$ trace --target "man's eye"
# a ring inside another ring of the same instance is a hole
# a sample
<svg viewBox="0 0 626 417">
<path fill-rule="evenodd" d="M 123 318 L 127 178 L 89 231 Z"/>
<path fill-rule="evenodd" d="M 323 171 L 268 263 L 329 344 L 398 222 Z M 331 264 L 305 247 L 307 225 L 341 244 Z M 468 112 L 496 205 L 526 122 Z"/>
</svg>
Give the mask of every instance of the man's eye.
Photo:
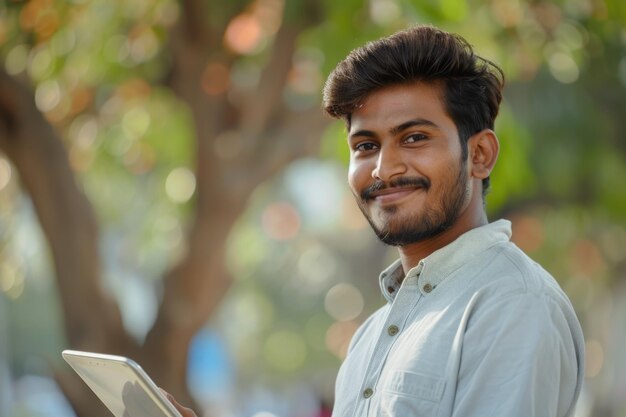
<svg viewBox="0 0 626 417">
<path fill-rule="evenodd" d="M 406 142 L 404 143 L 412 143 L 419 142 L 419 141 L 427 139 L 427 137 L 425 134 L 417 133 L 416 134 L 412 134 L 406 137 L 404 141 Z"/>
<path fill-rule="evenodd" d="M 374 143 L 368 142 L 363 142 L 365 143 L 361 143 L 355 146 L 355 150 L 358 151 L 368 151 L 376 149 L 376 145 Z"/>
</svg>

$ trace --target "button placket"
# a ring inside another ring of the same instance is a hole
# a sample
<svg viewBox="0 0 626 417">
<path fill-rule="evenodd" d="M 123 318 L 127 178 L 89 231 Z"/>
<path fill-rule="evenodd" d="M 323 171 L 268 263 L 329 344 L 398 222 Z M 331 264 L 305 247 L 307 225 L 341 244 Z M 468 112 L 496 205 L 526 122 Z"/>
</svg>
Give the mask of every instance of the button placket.
<svg viewBox="0 0 626 417">
<path fill-rule="evenodd" d="M 401 330 L 401 325 L 406 319 L 407 312 L 411 310 L 414 303 L 419 303 L 419 297 L 416 301 L 415 295 L 421 295 L 419 290 L 420 288 L 417 281 L 418 275 L 412 274 L 412 277 L 406 277 L 403 283 L 397 288 L 395 288 L 395 297 L 390 300 L 390 310 L 385 323 L 380 330 L 379 337 L 373 352 L 372 361 L 368 363 L 364 380 L 362 382 L 360 396 L 361 400 L 355 411 L 356 415 L 368 415 L 368 410 L 371 403 L 370 399 L 375 395 L 375 391 L 381 372 L 383 368 L 382 363 L 385 361 Z"/>
</svg>

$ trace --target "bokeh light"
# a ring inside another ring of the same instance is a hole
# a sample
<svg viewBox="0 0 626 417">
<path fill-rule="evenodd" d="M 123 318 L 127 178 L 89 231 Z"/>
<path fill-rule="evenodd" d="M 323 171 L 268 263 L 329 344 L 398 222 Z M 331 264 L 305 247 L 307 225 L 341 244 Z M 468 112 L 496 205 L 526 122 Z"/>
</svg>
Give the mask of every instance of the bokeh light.
<svg viewBox="0 0 626 417">
<path fill-rule="evenodd" d="M 581 49 L 587 41 L 588 35 L 585 29 L 577 25 L 569 23 L 561 23 L 554 32 L 554 36 L 558 43 L 570 51 Z"/>
<path fill-rule="evenodd" d="M 516 27 L 522 20 L 524 11 L 519 0 L 497 0 L 492 2 L 491 9 L 496 20 L 504 27 L 509 28 Z"/>
<path fill-rule="evenodd" d="M 247 13 L 235 17 L 229 24 L 224 35 L 224 43 L 235 52 L 242 54 L 249 54 L 255 51 L 261 41 L 261 37 L 262 33 L 260 24 L 258 20 L 254 15 Z"/>
<path fill-rule="evenodd" d="M 270 326 L 274 321 L 276 317 L 276 313 L 274 305 L 263 293 L 247 292 L 239 295 L 234 304 L 233 318 L 242 325 L 236 330 L 243 334 L 257 334 Z"/>
<path fill-rule="evenodd" d="M 393 0 L 369 0 L 369 15 L 372 20 L 379 25 L 383 26 L 388 24 L 399 18 L 401 14 L 401 9 L 397 1 Z"/>
<path fill-rule="evenodd" d="M 21 297 L 25 288 L 25 281 L 23 272 L 16 264 L 9 262 L 5 262 L 0 265 L 0 288 L 10 299 L 17 299 Z"/>
<path fill-rule="evenodd" d="M 172 170 L 166 179 L 165 186 L 167 196 L 173 201 L 177 203 L 184 203 L 190 200 L 195 191 L 196 185 L 196 179 L 194 173 L 186 167 L 180 167 Z"/>
<path fill-rule="evenodd" d="M 95 147 L 97 145 L 96 141 L 99 131 L 99 127 L 97 119 L 90 115 L 84 115 L 78 117 L 73 120 L 68 131 L 68 135 L 75 144 L 81 148 L 88 149 Z"/>
<path fill-rule="evenodd" d="M 277 240 L 284 241 L 293 239 L 298 233 L 300 229 L 300 217 L 294 206 L 288 202 L 279 202 L 268 205 L 262 213 L 262 227 L 265 233 L 272 238 Z"/>
<path fill-rule="evenodd" d="M 595 242 L 585 239 L 579 239 L 572 245 L 569 256 L 569 271 L 572 276 L 591 280 L 601 278 L 606 271 L 606 262 L 603 256 Z"/>
<path fill-rule="evenodd" d="M 551 55 L 548 61 L 550 71 L 556 80 L 562 83 L 569 84 L 578 80 L 580 72 L 577 64 L 571 56 L 563 52 L 556 52 Z"/>
<path fill-rule="evenodd" d="M 49 80 L 40 84 L 37 88 L 35 94 L 35 100 L 36 104 L 40 111 L 44 112 L 48 112 L 54 109 L 59 103 L 61 99 L 61 89 L 58 82 L 54 80 Z"/>
<path fill-rule="evenodd" d="M 278 417 L 277 415 L 267 411 L 259 411 L 261 412 L 256 412 L 256 413 L 251 416 L 253 417 Z"/>
<path fill-rule="evenodd" d="M 0 191 L 2 191 L 9 183 L 11 179 L 12 173 L 11 167 L 9 163 L 6 159 L 1 156 L 0 157 Z"/>
<path fill-rule="evenodd" d="M 592 339 L 585 342 L 585 360 L 585 376 L 588 378 L 594 378 L 598 376 L 602 369 L 604 364 L 604 350 L 600 342 L 596 339 Z"/>
<path fill-rule="evenodd" d="M 73 29 L 69 28 L 65 28 L 57 32 L 51 40 L 50 44 L 52 51 L 55 56 L 63 56 L 69 54 L 73 50 L 76 45 L 77 40 L 76 33 Z"/>
<path fill-rule="evenodd" d="M 319 294 L 336 275 L 337 271 L 337 262 L 332 253 L 321 245 L 317 244 L 313 244 L 302 251 L 297 261 L 297 272 L 302 281 L 302 285 L 312 294 Z"/>
<path fill-rule="evenodd" d="M 294 64 L 288 76 L 288 82 L 291 89 L 298 94 L 311 95 L 317 95 L 323 84 L 323 79 L 320 67 L 323 56 L 319 50 L 311 50 L 299 54 L 295 57 Z"/>
<path fill-rule="evenodd" d="M 37 81 L 43 80 L 50 75 L 53 69 L 53 57 L 49 49 L 44 47 L 32 49 L 27 64 L 27 69 L 30 76 Z"/>
<path fill-rule="evenodd" d="M 343 321 L 337 322 L 331 325 L 328 329 L 325 340 L 327 349 L 337 357 L 341 359 L 345 358 L 352 337 L 358 328 L 358 324 L 352 321 L 348 322 Z"/>
<path fill-rule="evenodd" d="M 512 241 L 520 247 L 524 251 L 529 254 L 534 252 L 540 248 L 544 241 L 544 229 L 540 220 L 536 218 L 528 216 L 517 216 L 511 220 L 512 222 Z"/>
<path fill-rule="evenodd" d="M 150 115 L 146 109 L 139 107 L 135 107 L 126 112 L 123 117 L 121 123 L 124 134 L 131 139 L 137 139 L 143 136 L 151 125 L 151 119 Z"/>
<path fill-rule="evenodd" d="M 146 26 L 142 27 L 140 26 L 130 33 L 130 57 L 134 63 L 141 63 L 153 58 L 158 52 L 160 46 L 158 38 L 152 29 Z"/>
<path fill-rule="evenodd" d="M 26 45 L 17 45 L 6 55 L 5 62 L 5 67 L 7 72 L 11 75 L 15 75 L 20 73 L 26 70 L 27 63 L 28 57 L 28 49 Z"/>
<path fill-rule="evenodd" d="M 324 306 L 327 312 L 337 321 L 349 321 L 355 319 L 362 313 L 364 306 L 364 299 L 359 289 L 352 285 L 347 283 L 339 283 L 334 286 L 326 293 Z"/>
</svg>

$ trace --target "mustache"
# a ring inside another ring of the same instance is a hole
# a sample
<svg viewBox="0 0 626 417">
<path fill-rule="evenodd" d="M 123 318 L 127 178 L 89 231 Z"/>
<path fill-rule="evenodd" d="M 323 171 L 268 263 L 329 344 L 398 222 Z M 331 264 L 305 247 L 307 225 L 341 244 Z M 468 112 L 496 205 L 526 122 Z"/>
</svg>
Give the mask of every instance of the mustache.
<svg viewBox="0 0 626 417">
<path fill-rule="evenodd" d="M 431 184 L 429 180 L 423 177 L 400 177 L 387 183 L 381 180 L 377 180 L 371 185 L 361 191 L 360 196 L 362 200 L 368 200 L 374 198 L 372 194 L 385 189 L 399 187 L 413 187 L 429 189 Z"/>
</svg>

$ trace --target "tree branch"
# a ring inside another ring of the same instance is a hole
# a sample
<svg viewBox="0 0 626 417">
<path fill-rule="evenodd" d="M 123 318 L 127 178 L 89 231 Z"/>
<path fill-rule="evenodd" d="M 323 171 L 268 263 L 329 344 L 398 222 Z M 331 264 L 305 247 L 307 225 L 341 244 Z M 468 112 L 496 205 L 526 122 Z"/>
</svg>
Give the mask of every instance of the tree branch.
<svg viewBox="0 0 626 417">
<path fill-rule="evenodd" d="M 263 68 L 258 88 L 245 103 L 242 110 L 241 125 L 245 131 L 245 135 L 249 138 L 258 138 L 267 127 L 272 116 L 280 106 L 284 89 L 292 63 L 297 37 L 303 28 L 283 24 L 276 35 L 268 64 Z"/>
<path fill-rule="evenodd" d="M 181 17 L 179 23 L 179 28 L 182 39 L 182 43 L 197 46 L 206 45 L 210 40 L 210 35 L 211 29 L 207 17 L 208 14 L 206 6 L 206 1 L 200 0 L 181 0 Z"/>
<path fill-rule="evenodd" d="M 231 227 L 245 207 L 245 199 L 228 199 L 228 191 L 225 187 L 214 147 L 215 138 L 230 123 L 224 115 L 231 109 L 225 94 L 210 96 L 202 90 L 202 77 L 209 58 L 221 60 L 222 65 L 230 66 L 234 57 L 226 55 L 221 46 L 222 28 L 212 28 L 213 45 L 201 44 L 196 38 L 190 42 L 179 34 L 186 29 L 179 27 L 173 36 L 171 48 L 174 69 L 171 74 L 170 83 L 179 98 L 188 105 L 193 119 L 196 136 L 196 213 L 187 241 L 187 252 L 181 261 L 165 275 L 164 290 L 157 317 L 144 342 L 143 359 L 155 378 L 173 384 L 167 388 L 181 401 L 189 403 L 191 399 L 186 388 L 187 355 L 190 341 L 194 335 L 216 309 L 230 285 L 230 279 L 224 264 L 226 243 Z M 195 13 L 203 17 L 203 24 L 207 25 L 205 11 L 198 11 L 198 0 L 185 0 L 185 13 Z M 167 361 L 169 366 L 162 366 L 163 361 Z M 181 26 L 186 22 L 186 18 L 181 20 Z M 189 19 L 198 19 L 197 15 Z"/>
<path fill-rule="evenodd" d="M 291 9 L 297 6 L 287 3 L 284 13 L 283 22 L 275 37 L 270 57 L 261 74 L 259 86 L 253 95 L 245 102 L 245 106 L 242 111 L 242 127 L 247 138 L 256 138 L 263 137 L 262 133 L 267 130 L 278 111 L 282 110 L 282 99 L 284 90 L 293 62 L 293 58 L 299 36 L 302 32 L 319 22 L 321 18 L 320 6 L 315 2 L 308 0 L 296 2 L 308 11 L 297 18 L 293 18 Z M 255 148 L 265 145 L 257 142 Z"/>
</svg>

